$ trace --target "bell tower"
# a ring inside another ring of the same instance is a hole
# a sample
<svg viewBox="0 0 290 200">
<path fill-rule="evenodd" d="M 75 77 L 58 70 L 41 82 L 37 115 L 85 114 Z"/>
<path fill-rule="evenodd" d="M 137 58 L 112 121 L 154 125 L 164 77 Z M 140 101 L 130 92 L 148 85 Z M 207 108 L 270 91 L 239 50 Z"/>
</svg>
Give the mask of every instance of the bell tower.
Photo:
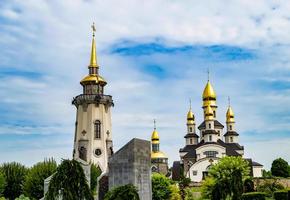
<svg viewBox="0 0 290 200">
<path fill-rule="evenodd" d="M 102 172 L 106 172 L 108 167 L 108 159 L 113 154 L 112 135 L 111 128 L 112 130 L 111 117 L 111 108 L 114 104 L 113 103 L 112 96 L 104 94 L 104 89 L 107 83 L 99 74 L 99 66 L 97 62 L 95 38 L 95 27 L 93 23 L 92 27 L 93 33 L 91 51 L 90 63 L 88 67 L 90 73 L 82 79 L 80 83 L 83 88 L 83 93 L 77 96 L 73 99 L 72 104 L 76 106 L 77 110 L 75 128 L 73 159 L 81 159 L 89 163 L 93 163 L 99 166 Z"/>
</svg>

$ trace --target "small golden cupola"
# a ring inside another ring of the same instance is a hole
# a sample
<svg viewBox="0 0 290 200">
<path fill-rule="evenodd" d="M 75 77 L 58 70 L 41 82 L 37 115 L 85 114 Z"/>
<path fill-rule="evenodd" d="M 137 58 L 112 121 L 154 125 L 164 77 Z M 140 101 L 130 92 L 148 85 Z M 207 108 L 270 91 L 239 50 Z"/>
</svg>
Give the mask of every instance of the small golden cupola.
<svg viewBox="0 0 290 200">
<path fill-rule="evenodd" d="M 156 132 L 156 128 L 154 128 L 154 131 L 152 133 L 151 140 L 152 144 L 159 144 L 160 143 L 159 139 L 159 135 L 157 131 Z"/>
<path fill-rule="evenodd" d="M 205 110 L 205 120 L 213 120 L 214 118 L 214 114 L 213 110 L 210 105 L 208 105 Z"/>
<path fill-rule="evenodd" d="M 234 117 L 234 113 L 230 105 L 227 110 L 226 117 L 226 121 L 227 123 L 231 123 L 235 122 Z"/>
<path fill-rule="evenodd" d="M 192 111 L 191 106 L 191 99 L 190 101 L 190 108 L 187 114 L 187 125 L 194 125 L 195 123 L 195 117 Z"/>
<path fill-rule="evenodd" d="M 106 85 L 107 83 L 104 79 L 104 78 L 99 75 L 99 66 L 97 62 L 96 48 L 95 37 L 95 33 L 96 29 L 94 24 L 92 25 L 93 35 L 92 41 L 91 52 L 90 63 L 88 67 L 89 69 L 89 75 L 88 75 L 82 79 L 80 83 L 84 86 L 87 85 L 99 85 L 102 87 Z"/>
<path fill-rule="evenodd" d="M 204 89 L 202 97 L 203 101 L 203 107 L 205 107 L 209 105 L 212 106 L 216 106 L 216 94 L 209 80 L 208 81 Z"/>
</svg>

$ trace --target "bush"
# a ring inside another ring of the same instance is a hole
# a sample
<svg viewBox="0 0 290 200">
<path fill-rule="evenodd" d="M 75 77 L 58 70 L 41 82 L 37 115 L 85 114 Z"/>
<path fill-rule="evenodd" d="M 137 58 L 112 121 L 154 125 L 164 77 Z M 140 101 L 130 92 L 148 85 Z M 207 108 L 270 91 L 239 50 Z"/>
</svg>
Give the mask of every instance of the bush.
<svg viewBox="0 0 290 200">
<path fill-rule="evenodd" d="M 170 196 L 170 200 L 181 200 L 182 198 L 181 199 L 180 191 L 177 185 L 173 184 L 171 186 L 170 184 L 171 195 Z"/>
<path fill-rule="evenodd" d="M 285 178 L 289 176 L 289 167 L 288 162 L 281 158 L 277 158 L 279 159 L 275 159 L 272 163 L 271 170 L 272 175 L 275 176 L 281 177 L 285 177 Z"/>
<path fill-rule="evenodd" d="M 275 191 L 273 197 L 274 195 L 274 199 L 277 200 L 287 200 L 288 196 L 288 191 L 286 190 L 278 190 L 280 191 Z"/>
<path fill-rule="evenodd" d="M 152 176 L 152 199 L 155 200 L 160 200 L 169 199 L 171 194 L 170 185 L 170 179 L 161 174 L 154 173 Z"/>
<path fill-rule="evenodd" d="M 242 194 L 242 200 L 265 200 L 265 193 L 259 192 L 249 192 L 251 193 L 246 193 Z"/>
<path fill-rule="evenodd" d="M 14 200 L 30 200 L 29 197 L 27 197 L 22 194 L 23 195 L 21 195 L 17 198 Z"/>
<path fill-rule="evenodd" d="M 102 173 L 102 172 L 99 166 L 95 165 L 96 164 L 91 164 L 91 175 L 90 184 L 92 193 L 95 194 L 96 192 L 96 190 L 98 182 L 98 178 Z"/>
<path fill-rule="evenodd" d="M 278 190 L 282 190 L 284 189 L 283 185 L 280 184 L 276 181 L 278 180 L 264 180 L 266 181 L 262 184 L 257 186 L 257 191 L 259 192 L 263 192 L 265 193 L 267 197 L 272 197 L 274 192 Z"/>
<path fill-rule="evenodd" d="M 130 184 L 126 184 L 128 185 L 121 186 L 114 188 L 108 192 L 105 196 L 105 200 L 139 200 L 139 196 L 137 190 L 137 189 L 134 185 Z"/>
<path fill-rule="evenodd" d="M 40 162 L 34 165 L 29 171 L 26 177 L 24 184 L 24 194 L 30 198 L 33 199 L 39 199 L 43 197 L 44 193 L 44 180 L 50 176 L 56 171 L 57 165 L 55 160 L 53 159 L 49 159 L 42 162 Z"/>
</svg>

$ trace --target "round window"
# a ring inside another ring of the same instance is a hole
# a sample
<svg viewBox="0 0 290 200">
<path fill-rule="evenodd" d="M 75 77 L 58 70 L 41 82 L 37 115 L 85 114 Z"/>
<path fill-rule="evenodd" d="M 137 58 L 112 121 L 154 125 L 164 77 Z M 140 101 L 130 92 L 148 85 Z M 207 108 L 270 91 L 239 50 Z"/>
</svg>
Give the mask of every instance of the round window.
<svg viewBox="0 0 290 200">
<path fill-rule="evenodd" d="M 96 156 L 100 156 L 102 154 L 101 149 L 100 150 L 99 148 L 95 150 L 95 154 Z"/>
</svg>

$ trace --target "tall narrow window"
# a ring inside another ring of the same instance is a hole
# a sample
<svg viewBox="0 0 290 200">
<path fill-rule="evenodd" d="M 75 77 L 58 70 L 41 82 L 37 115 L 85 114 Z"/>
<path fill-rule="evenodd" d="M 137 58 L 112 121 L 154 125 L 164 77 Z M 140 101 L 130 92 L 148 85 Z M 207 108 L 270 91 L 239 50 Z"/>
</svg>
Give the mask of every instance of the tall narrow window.
<svg viewBox="0 0 290 200">
<path fill-rule="evenodd" d="M 228 126 L 230 127 L 230 130 L 232 130 L 232 125 Z"/>
<path fill-rule="evenodd" d="M 209 122 L 209 129 L 211 129 L 211 124 Z"/>
<path fill-rule="evenodd" d="M 212 141 L 212 137 L 213 136 L 209 135 L 209 141 Z"/>
<path fill-rule="evenodd" d="M 101 137 L 101 122 L 98 120 L 96 120 L 94 124 L 95 134 L 95 139 L 100 139 Z"/>
<path fill-rule="evenodd" d="M 189 127 L 189 132 L 192 132 L 192 127 Z"/>
<path fill-rule="evenodd" d="M 216 116 L 216 111 L 213 111 L 214 119 Z"/>
</svg>

